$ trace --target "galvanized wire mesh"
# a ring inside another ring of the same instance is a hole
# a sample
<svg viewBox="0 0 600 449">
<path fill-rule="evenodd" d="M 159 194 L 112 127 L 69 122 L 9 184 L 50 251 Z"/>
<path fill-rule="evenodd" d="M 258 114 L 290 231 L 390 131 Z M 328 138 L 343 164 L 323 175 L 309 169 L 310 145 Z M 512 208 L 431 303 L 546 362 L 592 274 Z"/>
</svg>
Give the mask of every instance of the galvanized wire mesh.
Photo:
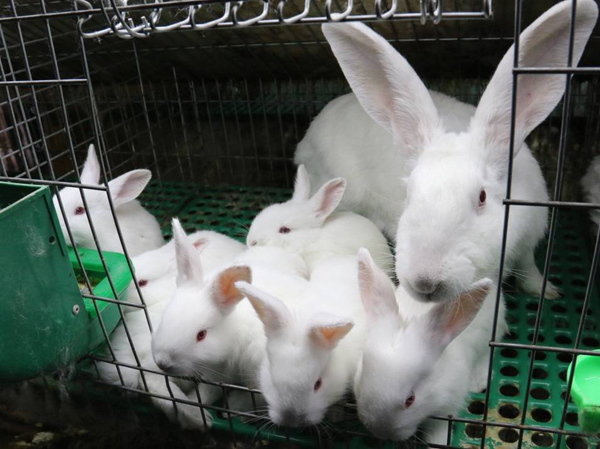
<svg viewBox="0 0 600 449">
<path fill-rule="evenodd" d="M 152 169 L 156 180 L 144 197 L 145 204 L 166 224 L 171 215 L 180 214 L 188 230 L 211 228 L 239 236 L 235 223 L 247 224 L 259 208 L 284 197 L 295 175 L 292 160 L 296 145 L 317 113 L 330 101 L 349 90 L 316 23 L 339 18 L 335 13 L 351 6 L 347 19 L 373 21 L 373 27 L 396 45 L 433 88 L 475 105 L 493 69 L 520 29 L 554 2 L 496 4 L 494 21 L 489 18 L 491 1 L 444 1 L 441 12 L 433 1 L 328 3 L 322 2 L 262 2 L 202 4 L 198 2 L 135 2 L 99 1 L 88 5 L 45 0 L 39 2 L 10 0 L 2 9 L 0 20 L 0 179 L 62 186 L 78 184 L 79 173 L 88 145 L 95 142 L 102 156 L 105 180 L 138 166 Z M 581 209 L 578 181 L 598 149 L 600 139 L 599 38 L 596 32 L 581 63 L 589 70 L 564 69 L 568 79 L 565 100 L 528 140 L 552 188 L 551 225 L 545 254 L 540 254 L 545 280 L 551 276 L 557 246 L 565 245 L 568 233 L 557 233 L 563 209 Z M 519 385 L 521 415 L 508 422 L 497 422 L 485 405 L 492 403 L 492 384 L 480 398 L 483 413 L 454 419 L 456 429 L 479 436 L 467 444 L 486 444 L 485 434 L 494 433 L 505 444 L 545 446 L 534 442 L 532 433 L 551 434 L 552 445 L 578 449 L 589 442 L 569 423 L 568 382 L 555 428 L 551 428 L 527 421 L 529 391 L 533 391 L 539 353 L 575 356 L 590 353 L 587 314 L 598 307 L 593 291 L 599 251 L 597 238 L 584 272 L 579 274 L 581 302 L 572 314 L 571 343 L 560 346 L 541 341 L 549 307 L 543 300 L 527 302 L 531 332 L 528 342 L 497 341 L 492 337 L 491 350 L 498 364 L 507 349 L 516 351 L 529 369 Z M 209 407 L 217 414 L 217 428 L 243 434 L 255 434 L 258 428 L 241 424 L 225 403 Z M 354 418 L 337 424 L 336 439 L 351 446 L 356 436 L 370 442 Z M 94 379 L 94 366 L 99 360 L 153 374 L 145 368 L 114 359 L 110 350 L 87 359 L 85 371 Z M 260 436 L 303 444 L 319 444 L 318 435 L 298 436 L 282 431 L 265 430 Z M 376 20 L 393 6 L 395 22 Z M 287 26 L 286 21 L 308 8 L 307 15 L 295 19 L 301 26 Z M 340 405 L 342 412 L 354 414 L 352 400 Z M 507 199 L 506 210 L 520 205 L 519 199 Z M 235 385 L 220 385 L 224 390 L 235 389 L 260 394 Z M 218 20 L 202 30 L 176 33 Z M 156 22 L 143 22 L 152 12 Z M 182 403 L 170 395 L 163 399 Z M 271 187 L 254 191 L 247 187 Z M 151 394 L 135 389 L 142 396 Z"/>
</svg>

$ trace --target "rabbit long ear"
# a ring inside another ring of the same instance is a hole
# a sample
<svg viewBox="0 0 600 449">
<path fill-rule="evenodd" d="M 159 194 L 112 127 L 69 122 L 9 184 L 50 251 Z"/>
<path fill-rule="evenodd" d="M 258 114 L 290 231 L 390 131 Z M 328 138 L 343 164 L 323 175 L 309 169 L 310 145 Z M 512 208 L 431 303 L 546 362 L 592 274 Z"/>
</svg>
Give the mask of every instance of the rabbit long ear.
<svg viewBox="0 0 600 449">
<path fill-rule="evenodd" d="M 322 222 L 326 220 L 335 210 L 339 204 L 345 191 L 346 185 L 345 179 L 341 178 L 336 178 L 329 181 L 322 186 L 309 201 L 314 211 L 316 218 Z"/>
<path fill-rule="evenodd" d="M 309 200 L 311 188 L 310 179 L 304 165 L 299 165 L 298 168 L 295 182 L 293 195 L 292 200 L 297 201 L 305 201 Z"/>
<path fill-rule="evenodd" d="M 387 276 L 374 262 L 368 250 L 364 248 L 360 248 L 358 254 L 358 280 L 360 291 L 360 295 L 365 309 L 370 320 L 376 321 L 380 318 L 399 316 L 399 311 L 392 282 Z"/>
<path fill-rule="evenodd" d="M 426 334 L 431 336 L 432 341 L 436 347 L 443 349 L 462 332 L 464 331 L 473 320 L 481 308 L 493 285 L 492 281 L 486 278 L 479 281 L 472 285 L 469 291 L 463 294 L 458 298 L 448 303 L 439 304 L 433 307 L 425 316 L 424 321 L 429 328 Z"/>
<path fill-rule="evenodd" d="M 244 298 L 244 293 L 239 290 L 235 284 L 239 281 L 243 281 L 250 284 L 252 277 L 251 269 L 248 266 L 241 265 L 228 268 L 219 273 L 213 283 L 211 296 L 213 300 L 223 313 L 230 313 L 236 305 Z"/>
<path fill-rule="evenodd" d="M 244 281 L 239 281 L 234 284 L 248 299 L 264 326 L 265 332 L 268 336 L 280 330 L 292 320 L 291 313 L 285 304 L 279 299 Z"/>
<path fill-rule="evenodd" d="M 473 120 L 471 131 L 483 133 L 486 150 L 490 152 L 489 157 L 490 163 L 502 173 L 507 169 L 509 153 L 513 80 L 514 44 L 502 59 L 479 104 Z M 520 35 L 520 42 L 518 64 L 519 68 L 532 67 L 567 67 L 568 61 L 570 28 L 572 1 L 568 0 L 557 4 L 542 15 Z M 552 75 L 531 74 L 518 76 L 516 97 L 514 155 L 517 155 L 525 139 L 554 109 L 562 97 L 565 89 L 566 75 Z M 577 6 L 573 47 L 573 66 L 577 65 L 596 22 L 598 14 L 598 8 L 593 0 L 578 0 Z"/>
<path fill-rule="evenodd" d="M 199 255 L 191 239 L 187 236 L 178 219 L 174 218 L 172 222 L 173 237 L 175 242 L 177 273 L 176 285 L 179 287 L 189 282 L 203 282 L 203 271 Z"/>
<path fill-rule="evenodd" d="M 387 41 L 364 24 L 356 23 L 324 24 L 322 30 L 350 85 L 361 105 L 373 120 L 393 135 L 395 140 L 402 143 L 402 150 L 408 157 L 415 157 L 431 137 L 439 123 L 438 113 L 430 95 L 423 83 L 410 65 Z"/>
<path fill-rule="evenodd" d="M 354 325 L 352 320 L 328 314 L 320 314 L 313 318 L 313 322 L 309 330 L 309 335 L 313 343 L 319 347 L 330 350 L 336 347 L 340 340 L 346 336 L 352 329 Z"/>
<path fill-rule="evenodd" d="M 99 184 L 100 178 L 100 167 L 99 162 L 97 156 L 95 152 L 95 147 L 92 143 L 88 148 L 88 154 L 81 173 L 80 179 L 83 184 L 88 184 L 92 185 Z"/>
<path fill-rule="evenodd" d="M 109 182 L 109 186 L 114 204 L 117 206 L 127 203 L 137 198 L 142 192 L 151 179 L 152 175 L 150 171 L 145 169 L 137 169 L 126 173 Z"/>
</svg>

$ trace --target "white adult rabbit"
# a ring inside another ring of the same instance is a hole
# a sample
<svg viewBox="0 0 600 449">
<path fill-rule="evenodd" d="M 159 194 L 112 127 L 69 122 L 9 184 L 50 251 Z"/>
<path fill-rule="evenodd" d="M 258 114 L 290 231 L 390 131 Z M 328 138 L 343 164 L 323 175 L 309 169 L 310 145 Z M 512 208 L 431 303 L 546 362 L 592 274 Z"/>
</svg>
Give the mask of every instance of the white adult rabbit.
<svg viewBox="0 0 600 449">
<path fill-rule="evenodd" d="M 126 173 L 112 180 L 108 184 L 116 215 L 129 256 L 133 257 L 147 251 L 159 248 L 164 242 L 158 222 L 136 199 L 142 192 L 152 177 L 150 170 L 138 169 Z M 69 226 L 76 244 L 86 248 L 96 248 L 89 222 L 88 215 L 92 222 L 102 251 L 123 252 L 106 192 L 86 189 L 84 193 L 87 204 L 87 211 L 78 188 L 66 187 L 59 192 Z M 87 158 L 80 176 L 81 183 L 91 185 L 100 185 L 100 167 L 93 145 L 89 145 Z M 53 200 L 62 231 L 66 241 L 70 246 L 71 243 L 56 195 Z"/>
<path fill-rule="evenodd" d="M 304 167 L 299 165 L 293 195 L 289 201 L 269 206 L 260 212 L 253 221 L 247 236 L 247 246 L 261 245 L 278 246 L 302 255 L 311 272 L 323 260 L 332 255 L 355 255 L 358 248 L 365 247 L 372 251 L 377 262 L 384 270 L 391 272 L 393 268 L 393 258 L 386 239 L 379 230 L 369 219 L 351 212 L 334 213 L 346 189 L 346 181 L 340 178 L 329 180 L 311 197 L 310 193 L 311 189 L 309 177 Z"/>
<path fill-rule="evenodd" d="M 176 410 L 171 400 L 158 398 L 154 394 L 170 398 L 170 389 L 174 397 L 187 401 L 198 402 L 195 385 L 193 382 L 170 378 L 168 388 L 164 375 L 147 372 L 142 373 L 137 369 L 120 366 L 122 381 L 114 364 L 99 362 L 98 367 L 101 378 L 106 381 L 118 385 L 150 392 L 152 402 L 168 416 L 172 421 L 180 423 L 183 428 L 193 428 L 202 429 L 212 424 L 211 416 L 196 406 L 181 403 L 177 403 Z M 135 355 L 132 349 L 123 323 L 115 330 L 111 337 L 111 344 L 117 361 L 135 366 L 139 363 L 145 369 L 161 372 L 152 358 L 150 329 L 144 312 L 140 310 L 126 315 L 127 327 L 135 348 Z M 162 301 L 148 308 L 148 313 L 154 330 L 159 325 L 161 316 L 168 301 Z M 198 386 L 202 401 L 209 403 L 219 396 L 221 389 L 202 384 Z"/>
<path fill-rule="evenodd" d="M 373 262 L 367 250 L 361 250 L 359 254 L 359 281 L 361 296 L 367 315 L 367 330 L 363 353 L 358 368 L 354 387 L 360 419 L 375 435 L 383 439 L 404 440 L 412 436 L 425 419 L 434 415 L 444 416 L 457 413 L 463 404 L 469 389 L 482 373 L 487 373 L 487 366 L 483 366 L 489 355 L 490 323 L 493 319 L 495 291 L 491 280 L 485 278 L 475 283 L 456 300 L 434 305 L 415 301 L 400 287 L 395 293 L 393 284 Z M 426 439 L 431 443 L 444 444 L 447 427 L 445 421 L 431 420 L 427 423 Z M 499 310 L 499 329 L 505 331 L 503 302 Z"/>
<path fill-rule="evenodd" d="M 387 41 L 362 23 L 323 24 L 323 31 L 355 94 L 342 97 L 331 102 L 314 121 L 296 151 L 296 163 L 306 165 L 315 185 L 335 176 L 342 176 L 350 182 L 344 205 L 370 218 L 390 236 L 396 236 L 396 270 L 401 283 L 413 297 L 423 301 L 440 301 L 455 298 L 476 279 L 487 277 L 496 279 L 499 265 L 509 158 L 514 47 L 502 59 L 476 110 L 446 96 L 428 91 L 410 65 Z M 565 74 L 550 75 L 519 75 L 517 85 L 511 198 L 529 201 L 548 201 L 546 186 L 539 165 L 524 142 L 529 133 L 549 115 L 560 100 L 565 90 Z M 520 36 L 519 67 L 561 67 L 566 65 L 569 46 L 571 0 L 558 3 L 535 21 Z M 534 249 L 547 230 L 547 211 L 544 207 L 511 207 L 507 249 L 507 274 L 513 269 L 521 270 L 517 280 L 523 290 L 533 294 L 541 293 L 543 279 L 534 261 Z M 597 6 L 593 0 L 578 0 L 573 49 L 573 66 L 578 63 L 597 19 Z M 555 299 L 559 291 L 547 283 L 546 296 Z"/>
<path fill-rule="evenodd" d="M 334 271 L 338 269 L 342 257 L 350 261 L 343 273 L 354 274 L 353 279 L 334 279 L 318 272 L 319 281 L 311 280 L 305 292 L 296 292 L 284 298 L 287 303 L 254 285 L 242 282 L 236 284 L 249 300 L 263 324 L 267 338 L 266 355 L 260 367 L 259 384 L 268 405 L 270 419 L 278 425 L 298 427 L 319 424 L 329 407 L 341 399 L 350 386 L 356 369 L 364 336 L 363 309 L 359 299 L 356 278 L 355 257 L 337 256 L 328 259 L 318 266 L 317 271 L 325 271 L 330 263 Z"/>
<path fill-rule="evenodd" d="M 165 311 L 160 325 L 153 336 L 152 349 L 154 360 L 161 369 L 171 374 L 187 376 L 200 376 L 206 379 L 225 381 L 229 383 L 242 383 L 254 388 L 258 367 L 264 355 L 265 338 L 262 326 L 251 305 L 246 301 L 240 302 L 244 297 L 233 284 L 238 281 L 254 282 L 279 294 L 302 291 L 309 281 L 296 274 L 296 270 L 306 273 L 306 268 L 299 256 L 285 251 L 280 248 L 252 248 L 240 255 L 237 263 L 244 261 L 249 265 L 234 265 L 207 278 L 203 272 L 203 267 L 190 239 L 175 220 L 173 225 L 178 267 L 177 288 L 171 301 Z M 229 403 L 232 408 L 240 410 L 241 405 Z M 264 252 L 269 252 L 270 259 L 265 258 Z M 247 402 L 251 399 L 247 394 Z"/>
<path fill-rule="evenodd" d="M 600 156 L 596 156 L 591 162 L 589 167 L 585 175 L 581 180 L 581 184 L 584 195 L 584 199 L 586 202 L 600 204 Z M 590 209 L 589 212 L 591 220 L 595 223 L 596 229 L 600 226 L 600 209 Z"/>
<path fill-rule="evenodd" d="M 174 239 L 155 250 L 149 251 L 132 258 L 139 289 L 142 293 L 146 306 L 170 299 L 176 287 L 177 267 L 175 253 L 175 241 Z M 217 232 L 206 230 L 202 230 L 189 235 L 189 239 L 201 254 L 202 265 L 205 272 L 210 273 L 230 265 L 239 254 L 246 250 L 246 246 L 237 241 Z M 140 303 L 139 293 L 133 282 L 128 288 L 126 297 L 129 302 Z M 125 310 L 137 310 L 130 307 Z"/>
</svg>

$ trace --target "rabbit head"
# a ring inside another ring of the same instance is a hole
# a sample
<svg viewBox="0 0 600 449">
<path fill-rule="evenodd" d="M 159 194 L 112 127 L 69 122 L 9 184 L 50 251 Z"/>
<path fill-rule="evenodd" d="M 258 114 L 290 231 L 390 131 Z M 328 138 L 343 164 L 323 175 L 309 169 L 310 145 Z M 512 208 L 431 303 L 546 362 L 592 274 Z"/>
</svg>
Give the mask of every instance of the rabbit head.
<svg viewBox="0 0 600 449">
<path fill-rule="evenodd" d="M 441 380 L 436 363 L 445 349 L 471 322 L 479 311 L 492 285 L 489 278 L 476 282 L 468 293 L 453 301 L 434 305 L 425 313 L 409 319 L 402 316 L 402 305 L 397 303 L 393 284 L 381 269 L 377 267 L 367 250 L 361 249 L 359 253 L 359 284 L 361 296 L 367 315 L 367 336 L 362 358 L 356 376 L 355 391 L 360 419 L 375 435 L 383 439 L 404 440 L 413 435 L 423 420 L 439 411 L 439 406 L 446 398 L 432 390 Z"/>
<path fill-rule="evenodd" d="M 235 286 L 236 281 L 251 281 L 251 269 L 246 266 L 232 266 L 218 273 L 211 278 L 205 279 L 203 272 L 199 253 L 194 246 L 193 242 L 185 233 L 178 220 L 174 218 L 173 225 L 177 270 L 176 289 L 164 312 L 159 326 L 153 335 L 152 344 L 152 353 L 155 361 L 159 368 L 170 374 L 202 377 L 220 371 L 219 367 L 225 364 L 236 343 L 235 330 L 227 319 L 244 296 Z"/>
<path fill-rule="evenodd" d="M 331 180 L 321 187 L 312 197 L 310 196 L 311 188 L 308 174 L 302 164 L 298 169 L 293 196 L 289 201 L 269 206 L 259 213 L 252 222 L 247 238 L 247 246 L 278 246 L 293 252 L 298 252 L 313 242 L 320 234 L 320 229 L 325 221 L 337 207 L 343 195 L 346 184 L 344 179 L 338 178 Z"/>
<path fill-rule="evenodd" d="M 340 379 L 340 372 L 336 368 L 332 354 L 341 339 L 349 333 L 353 326 L 352 320 L 324 313 L 315 313 L 307 317 L 302 317 L 292 313 L 288 307 L 279 299 L 247 283 L 239 282 L 238 287 L 250 301 L 263 324 L 267 338 L 266 357 L 263 361 L 259 375 L 260 387 L 269 407 L 269 417 L 277 425 L 292 427 L 301 427 L 319 424 L 328 408 L 342 397 L 345 391 L 346 383 Z"/>
<path fill-rule="evenodd" d="M 397 175 L 406 181 L 406 190 L 393 200 L 405 203 L 397 231 L 396 267 L 399 280 L 412 296 L 423 301 L 442 301 L 455 299 L 476 279 L 491 276 L 499 260 L 504 212 L 502 200 L 505 195 L 510 159 L 518 156 L 526 138 L 552 111 L 564 95 L 566 74 L 520 75 L 515 86 L 514 144 L 511 151 L 511 117 L 512 113 L 514 46 L 504 56 L 480 101 L 467 132 L 453 133 L 446 130 L 427 89 L 407 61 L 384 39 L 362 23 L 343 24 L 324 24 L 322 29 L 348 81 L 363 108 L 375 122 L 392 135 L 394 144 L 403 161 L 403 170 Z M 518 58 L 518 67 L 563 67 L 568 65 L 571 0 L 556 4 L 541 16 L 521 34 Z M 572 65 L 578 63 L 597 19 L 598 9 L 593 0 L 578 0 L 575 21 Z"/>
<path fill-rule="evenodd" d="M 102 231 L 110 228 L 111 236 L 116 238 L 114 221 L 106 191 L 86 189 L 84 193 L 87 204 L 84 204 L 80 190 L 73 187 L 65 187 L 58 193 L 64 208 L 64 217 L 57 196 L 53 198 L 54 205 L 65 240 L 69 245 L 73 243 L 89 248 L 96 247 L 89 221 L 91 217 L 102 247 Z M 138 169 L 126 173 L 112 180 L 108 184 L 112 201 L 116 211 L 121 207 L 134 200 L 140 195 L 153 176 L 150 171 L 145 169 Z M 80 178 L 82 184 L 93 185 L 100 185 L 100 165 L 96 155 L 94 145 L 89 145 L 88 154 Z M 75 242 L 71 242 L 64 221 L 66 217 Z"/>
</svg>

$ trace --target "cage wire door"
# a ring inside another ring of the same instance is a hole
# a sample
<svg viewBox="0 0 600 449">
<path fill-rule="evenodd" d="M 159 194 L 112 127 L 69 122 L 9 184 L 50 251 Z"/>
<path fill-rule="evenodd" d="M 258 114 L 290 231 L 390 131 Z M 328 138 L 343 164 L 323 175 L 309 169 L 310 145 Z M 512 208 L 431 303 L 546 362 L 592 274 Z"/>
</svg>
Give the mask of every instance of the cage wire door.
<svg viewBox="0 0 600 449">
<path fill-rule="evenodd" d="M 367 21 L 407 52 L 410 60 L 431 78 L 430 85 L 475 104 L 498 58 L 488 65 L 484 54 L 501 55 L 523 30 L 525 15 L 529 21 L 554 2 L 535 6 L 516 0 L 513 5 L 494 4 L 490 1 L 334 2 L 329 1 L 227 2 L 123 2 L 119 0 L 59 2 L 42 0 L 38 3 L 13 0 L 2 6 L 0 21 L 0 180 L 52 186 L 53 192 L 65 187 L 77 187 L 87 209 L 86 192 L 101 191 L 110 199 L 108 181 L 133 168 L 152 169 L 155 178 L 139 199 L 159 220 L 165 237 L 171 238 L 170 217 L 178 216 L 188 232 L 203 229 L 215 230 L 243 241 L 251 220 L 266 205 L 288 199 L 294 173 L 292 160 L 295 148 L 313 118 L 328 102 L 349 90 L 316 25 L 328 21 Z M 504 288 L 510 332 L 502 341 L 490 334 L 490 360 L 486 392 L 471 395 L 461 416 L 435 418 L 450 421 L 447 447 L 549 447 L 583 449 L 598 445 L 597 437 L 584 434 L 578 424 L 576 406 L 569 400 L 573 376 L 567 377 L 568 364 L 600 347 L 600 301 L 595 287 L 599 253 L 599 235 L 588 236 L 587 209 L 600 206 L 578 202 L 576 183 L 592 154 L 597 152 L 599 132 L 597 32 L 584 67 L 574 68 L 570 58 L 561 69 L 519 67 L 515 60 L 513 84 L 523 76 L 565 75 L 565 100 L 531 138 L 531 144 L 551 183 L 551 202 L 531 204 L 512 197 L 510 181 L 506 191 L 503 245 L 505 249 L 511 210 L 522 206 L 549 207 L 549 236 L 537 254 L 545 285 L 550 280 L 564 292 L 559 300 L 529 297 L 509 284 Z M 332 419 L 324 436 L 317 432 L 297 432 L 263 426 L 260 414 L 234 411 L 225 400 L 212 405 L 204 404 L 196 383 L 194 400 L 173 394 L 176 377 L 146 366 L 128 326 L 130 308 L 144 314 L 148 334 L 154 328 L 127 250 L 123 245 L 141 305 L 93 295 L 90 279 L 84 275 L 87 291 L 81 295 L 95 304 L 106 301 L 117 308 L 134 359 L 121 359 L 112 346 L 109 332 L 98 314 L 106 345 L 79 363 L 77 375 L 68 382 L 75 395 L 80 386 L 103 392 L 98 364 L 114 364 L 120 380 L 118 390 L 138 393 L 134 398 L 154 397 L 179 406 L 192 406 L 213 416 L 213 428 L 238 436 L 307 446 L 364 447 L 394 446 L 372 438 L 359 423 L 352 397 L 336 407 L 343 419 Z M 89 143 L 96 146 L 101 168 L 101 181 L 97 186 L 81 182 L 81 169 Z M 226 382 L 217 384 L 224 391 L 239 391 L 256 399 L 260 392 Z M 141 377 L 140 388 L 129 386 L 122 374 L 133 371 Z M 459 68 L 476 50 L 481 58 L 464 73 Z M 163 394 L 152 393 L 147 384 L 157 378 L 164 384 Z M 439 61 L 450 69 L 440 76 Z M 113 394 L 109 401 L 125 401 L 121 395 Z M 59 200 L 58 214 L 69 215 Z M 504 248 L 498 278 L 504 273 Z M 511 155 L 514 150 L 514 125 L 511 131 Z M 82 273 L 86 273 L 82 259 L 76 257 Z M 114 204 L 109 200 L 112 217 L 116 217 Z M 114 218 L 121 244 L 124 238 Z M 101 258 L 108 279 L 110 269 Z M 94 232 L 94 245 L 102 248 Z M 494 29 L 494 20 L 505 26 Z"/>
</svg>

